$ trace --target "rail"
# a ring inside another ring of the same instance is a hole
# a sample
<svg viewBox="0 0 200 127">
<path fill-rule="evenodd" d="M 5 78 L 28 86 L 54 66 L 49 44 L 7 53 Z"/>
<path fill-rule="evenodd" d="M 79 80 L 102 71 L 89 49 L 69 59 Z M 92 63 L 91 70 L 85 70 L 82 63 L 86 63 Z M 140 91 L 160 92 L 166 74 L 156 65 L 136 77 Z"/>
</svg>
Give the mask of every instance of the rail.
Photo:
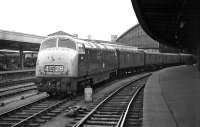
<svg viewBox="0 0 200 127">
<path fill-rule="evenodd" d="M 17 110 L 23 109 L 22 108 L 35 103 L 42 100 L 46 99 L 50 96 L 49 95 L 45 95 L 47 96 L 44 96 L 38 99 L 31 101 L 30 102 L 15 108 L 14 108 L 2 113 L 0 113 L 0 117 L 4 116 L 12 112 L 15 112 Z"/>
<path fill-rule="evenodd" d="M 125 112 L 124 112 L 121 120 L 119 125 L 116 127 L 123 127 L 125 122 L 125 118 L 126 119 L 131 106 L 131 105 L 138 94 L 144 87 L 144 84 L 141 88 L 140 86 L 140 90 L 139 88 L 133 96 L 127 107 Z"/>
<path fill-rule="evenodd" d="M 133 84 L 140 80 L 144 79 L 146 77 L 150 75 L 148 75 L 143 77 L 142 77 L 134 81 L 123 86 L 122 86 L 113 92 L 107 97 L 102 101 L 92 110 L 84 117 L 72 127 L 81 127 L 85 124 L 88 119 L 89 121 L 89 117 L 90 119 L 94 113 L 98 111 L 96 110 L 100 108 L 100 106 L 102 106 L 104 104 L 115 95 L 122 91 L 123 91 L 123 89 L 129 86 L 131 86 L 131 84 Z M 136 90 L 132 96 L 131 101 L 128 105 L 127 107 L 129 107 L 131 103 L 140 90 L 140 89 L 144 87 L 144 85 L 136 87 Z M 125 113 L 125 109 L 121 114 L 116 125 L 119 126 L 121 125 L 121 122 L 123 122 L 124 116 L 126 112 Z M 129 96 L 131 95 L 126 95 Z"/>
<path fill-rule="evenodd" d="M 20 70 L 6 71 L 0 71 L 0 75 L 7 74 L 20 73 L 32 72 L 36 72 L 35 71 L 34 67 L 33 69 L 28 69 Z"/>
<path fill-rule="evenodd" d="M 65 100 L 60 101 L 55 104 L 48 107 L 39 112 L 38 112 L 23 120 L 17 123 L 10 127 L 20 127 L 26 122 L 32 119 L 38 117 L 36 116 L 40 116 L 42 113 L 49 112 L 47 111 L 51 110 L 56 107 L 62 104 L 67 101 L 67 99 L 63 99 Z"/>
</svg>

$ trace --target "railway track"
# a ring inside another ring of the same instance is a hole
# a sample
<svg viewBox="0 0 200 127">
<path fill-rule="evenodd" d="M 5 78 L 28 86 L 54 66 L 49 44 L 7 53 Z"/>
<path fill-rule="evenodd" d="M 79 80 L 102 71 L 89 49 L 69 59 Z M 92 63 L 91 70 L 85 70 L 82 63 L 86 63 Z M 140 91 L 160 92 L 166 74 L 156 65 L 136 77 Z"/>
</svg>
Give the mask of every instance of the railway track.
<svg viewBox="0 0 200 127">
<path fill-rule="evenodd" d="M 0 114 L 0 127 L 25 127 L 29 126 L 33 127 L 37 127 L 45 123 L 54 117 L 55 117 L 60 113 L 64 111 L 69 108 L 69 107 L 74 105 L 74 103 L 77 103 L 77 100 L 74 100 L 70 101 L 70 105 L 68 102 L 69 99 L 60 100 L 56 100 L 50 99 L 47 97 L 46 97 L 42 99 L 34 102 L 32 102 L 29 104 L 24 105 L 20 107 L 7 112 L 2 114 Z M 123 103 L 124 104 L 127 104 L 127 102 L 125 103 L 126 100 L 127 99 L 129 100 L 132 94 L 134 94 L 134 92 L 130 92 L 132 93 L 127 95 L 129 96 L 124 98 L 126 98 L 126 99 L 123 99 L 123 96 L 127 94 L 131 90 L 135 91 L 137 90 L 136 88 L 142 87 L 143 83 L 140 80 L 136 79 L 137 80 L 138 80 L 135 87 L 125 88 L 123 89 L 126 89 L 126 92 L 119 93 L 116 91 L 115 93 L 117 96 L 117 92 L 119 95 L 121 97 L 114 97 L 114 94 L 112 95 L 113 97 L 113 102 L 114 102 L 120 99 L 120 100 L 124 102 L 119 105 L 121 106 L 119 107 L 123 107 Z M 84 116 L 92 110 L 98 103 L 92 105 L 89 110 L 84 110 L 81 115 Z M 109 110 L 109 104 L 107 107 L 107 110 Z M 112 97 L 111 96 L 107 95 L 110 97 Z M 79 117 L 78 120 L 80 120 Z"/>
<path fill-rule="evenodd" d="M 35 69 L 24 69 L 26 70 L 21 70 L 5 71 L 1 71 L 0 74 L 0 88 L 8 87 L 9 86 L 13 86 L 13 84 L 18 84 L 30 82 L 34 82 L 36 77 L 35 76 Z"/>
<path fill-rule="evenodd" d="M 131 100 L 124 114 L 121 122 L 119 127 L 142 127 L 143 111 L 143 97 L 144 89 L 142 89 L 135 98 Z"/>
<path fill-rule="evenodd" d="M 29 76 L 31 77 L 27 77 L 15 79 L 10 79 L 2 81 L 0 81 L 0 88 L 5 88 L 6 87 L 13 86 L 13 84 L 18 84 L 16 85 L 29 82 L 34 82 L 35 80 L 35 76 Z"/>
<path fill-rule="evenodd" d="M 118 127 L 122 125 L 122 123 L 128 125 L 132 125 L 132 123 L 130 122 L 131 124 L 127 124 L 127 120 L 129 120 L 129 118 L 132 118 L 129 112 L 132 111 L 130 107 L 134 104 L 138 106 L 143 106 L 140 104 L 136 104 L 139 102 L 137 98 L 137 97 L 142 97 L 144 96 L 140 95 L 142 90 L 143 89 L 148 76 L 144 77 L 142 77 L 142 78 L 132 82 L 133 83 L 130 83 L 125 86 L 121 87 L 108 96 L 89 112 L 83 112 L 83 114 L 80 114 L 80 117 L 84 115 L 84 117 L 77 122 L 73 127 L 93 126 L 102 126 L 106 127 L 113 126 L 118 126 Z M 137 117 L 134 118 L 140 118 L 136 113 Z M 142 109 L 142 107 L 137 108 L 140 109 Z M 134 115 L 135 111 L 132 116 Z M 80 118 L 75 118 L 78 119 Z"/>
<path fill-rule="evenodd" d="M 5 88 L 1 88 L 0 91 L 0 97 L 2 98 L 3 97 L 7 97 L 13 95 L 15 95 L 19 93 L 26 92 L 24 91 L 36 90 L 37 86 L 33 83 L 26 83 L 28 84 L 19 85 Z"/>
<path fill-rule="evenodd" d="M 53 117 L 54 117 L 59 113 L 65 109 L 61 107 L 60 106 L 67 101 L 67 99 L 61 100 L 54 100 L 47 97 L 37 101 L 30 104 L 24 105 L 20 107 L 7 112 L 2 114 L 0 114 L 0 126 L 3 127 L 15 127 L 39 126 L 40 124 L 45 122 Z"/>
</svg>

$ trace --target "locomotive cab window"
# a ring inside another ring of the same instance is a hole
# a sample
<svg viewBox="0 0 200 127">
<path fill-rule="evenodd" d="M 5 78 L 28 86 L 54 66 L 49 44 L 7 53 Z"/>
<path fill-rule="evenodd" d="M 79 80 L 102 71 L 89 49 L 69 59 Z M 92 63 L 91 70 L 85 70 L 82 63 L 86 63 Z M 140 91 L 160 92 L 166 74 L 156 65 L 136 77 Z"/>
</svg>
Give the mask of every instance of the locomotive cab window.
<svg viewBox="0 0 200 127">
<path fill-rule="evenodd" d="M 84 44 L 78 43 L 77 44 L 77 49 L 80 54 L 85 54 L 85 48 Z"/>
<path fill-rule="evenodd" d="M 43 42 L 40 49 L 43 50 L 41 49 L 52 48 L 56 47 L 56 45 L 57 39 L 55 38 L 50 38 L 52 39 L 47 39 L 47 40 Z"/>
<path fill-rule="evenodd" d="M 58 45 L 58 47 L 69 48 L 77 50 L 76 49 L 76 43 L 71 40 L 63 38 L 59 38 Z"/>
</svg>

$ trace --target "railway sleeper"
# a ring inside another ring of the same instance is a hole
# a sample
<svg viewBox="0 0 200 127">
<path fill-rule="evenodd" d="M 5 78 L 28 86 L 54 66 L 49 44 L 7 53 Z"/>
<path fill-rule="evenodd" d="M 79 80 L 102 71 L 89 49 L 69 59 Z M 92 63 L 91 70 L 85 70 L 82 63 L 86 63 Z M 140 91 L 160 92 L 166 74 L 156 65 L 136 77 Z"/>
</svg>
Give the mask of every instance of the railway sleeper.
<svg viewBox="0 0 200 127">
<path fill-rule="evenodd" d="M 117 97 L 113 97 L 112 100 L 116 100 L 114 99 L 121 100 L 125 100 L 130 98 L 132 96 L 130 95 L 131 96 L 118 95 Z"/>
<path fill-rule="evenodd" d="M 125 106 L 123 105 L 118 105 L 117 107 L 113 107 L 113 105 L 107 105 L 101 108 L 98 109 L 110 109 L 117 108 L 115 109 L 123 108 Z"/>
<path fill-rule="evenodd" d="M 21 127 L 28 127 L 26 126 L 31 127 L 37 127 L 41 124 L 37 123 L 34 123 L 33 122 L 26 124 Z"/>
<path fill-rule="evenodd" d="M 46 104 L 48 105 L 35 105 L 31 107 L 27 108 L 28 109 L 42 109 L 46 108 L 51 104 Z"/>
<path fill-rule="evenodd" d="M 26 113 L 31 113 L 31 114 L 34 114 L 40 111 L 40 110 L 23 110 L 23 112 L 26 112 Z M 41 109 L 42 110 L 42 109 Z"/>
<path fill-rule="evenodd" d="M 49 112 L 47 113 L 46 114 L 46 115 L 51 116 L 53 117 L 57 115 L 56 113 Z"/>
<path fill-rule="evenodd" d="M 57 114 L 63 111 L 61 110 L 52 110 L 54 111 L 50 111 L 50 113 L 55 113 Z"/>
<path fill-rule="evenodd" d="M 72 124 L 72 126 L 71 127 L 79 121 L 74 120 L 69 123 Z"/>
<path fill-rule="evenodd" d="M 34 110 L 32 111 L 36 110 L 34 111 L 38 110 L 36 111 L 41 110 L 42 110 L 48 106 L 44 106 L 46 107 L 33 107 L 25 109 L 26 110 Z M 24 110 L 23 109 L 23 111 L 24 111 Z"/>
<path fill-rule="evenodd" d="M 128 115 L 127 120 L 132 119 L 137 119 L 141 116 L 137 115 Z"/>
<path fill-rule="evenodd" d="M 123 112 L 125 110 L 122 108 L 114 108 L 116 109 L 110 108 L 103 108 L 102 107 L 101 112 L 103 111 L 104 112 Z"/>
<path fill-rule="evenodd" d="M 105 104 L 110 105 L 114 105 L 117 106 L 115 105 L 127 104 L 129 102 L 125 101 L 120 101 L 122 102 L 116 101 L 109 101 L 109 102 Z"/>
<path fill-rule="evenodd" d="M 93 114 L 93 117 L 106 118 L 110 118 L 110 117 L 114 118 L 118 118 L 122 115 L 118 114 L 100 114 L 102 115 L 98 114 Z"/>
<path fill-rule="evenodd" d="M 126 123 L 136 122 L 134 123 L 137 123 L 141 121 L 137 118 L 135 119 L 128 119 L 127 118 Z"/>
<path fill-rule="evenodd" d="M 98 108 L 102 111 L 109 111 L 109 110 L 113 112 L 113 111 L 117 111 L 122 110 L 126 107 L 125 106 L 122 106 L 118 107 L 106 107 Z"/>
<path fill-rule="evenodd" d="M 0 126 L 2 127 L 6 127 L 11 126 L 16 123 L 12 121 L 7 122 L 5 121 L 1 122 L 0 121 Z"/>
<path fill-rule="evenodd" d="M 86 124 L 94 125 L 98 126 L 99 125 L 104 125 L 115 126 L 116 125 L 118 121 L 97 121 L 91 120 L 87 120 Z"/>
<path fill-rule="evenodd" d="M 33 121 L 41 124 L 42 123 L 44 123 L 49 120 L 46 119 L 38 118 Z"/>
<path fill-rule="evenodd" d="M 139 109 L 134 109 L 131 111 L 130 109 L 130 115 L 132 111 L 133 112 L 138 114 L 142 112 L 142 109 L 137 110 Z"/>
<path fill-rule="evenodd" d="M 128 115 L 139 115 L 141 113 L 139 112 L 134 112 L 130 111 L 129 110 Z"/>
<path fill-rule="evenodd" d="M 122 114 L 116 111 L 110 112 L 112 111 L 99 111 L 94 114 L 105 115 L 119 115 Z"/>
<path fill-rule="evenodd" d="M 103 107 L 116 107 L 116 105 L 119 107 L 123 107 L 128 104 L 127 102 L 122 102 L 120 103 L 119 101 L 118 103 L 117 102 L 111 103 L 111 102 L 109 102 L 103 105 Z M 117 103 L 117 104 L 116 104 Z"/>
<path fill-rule="evenodd" d="M 95 120 L 100 121 L 118 121 L 119 120 L 119 116 L 118 118 L 114 117 L 115 118 L 111 117 L 106 117 L 108 118 L 100 117 L 91 117 L 90 120 L 93 120 L 97 121 Z"/>
<path fill-rule="evenodd" d="M 136 107 L 142 107 L 143 103 L 142 105 L 143 102 L 141 101 L 139 101 L 135 103 L 133 108 Z"/>
<path fill-rule="evenodd" d="M 139 123 L 137 122 L 125 122 L 124 127 L 138 127 Z"/>
<path fill-rule="evenodd" d="M 98 125 L 98 127 L 114 127 L 111 125 Z M 95 127 L 95 125 L 93 125 L 85 124 L 86 127 Z"/>
<path fill-rule="evenodd" d="M 78 121 L 82 119 L 82 117 L 76 117 L 74 120 Z"/>
<path fill-rule="evenodd" d="M 28 117 L 25 115 L 11 115 L 13 116 L 9 116 L 9 118 L 19 118 L 24 119 Z"/>
<path fill-rule="evenodd" d="M 114 103 L 126 103 L 129 99 L 128 98 L 120 99 L 115 98 L 108 101 L 110 102 L 107 102 L 108 104 L 111 103 L 111 104 Z"/>
<path fill-rule="evenodd" d="M 34 114 L 32 113 L 20 112 L 15 114 L 17 115 L 27 117 L 31 116 L 32 115 Z"/>
<path fill-rule="evenodd" d="M 20 118 L 13 118 L 7 117 L 9 118 L 2 118 L 3 121 L 7 121 L 7 122 L 11 121 L 14 122 L 18 122 L 24 119 Z M 1 121 L 0 120 L 0 122 L 1 122 Z"/>
<path fill-rule="evenodd" d="M 44 115 L 45 116 L 41 116 L 41 119 L 49 120 L 53 117 L 52 116 Z"/>
</svg>

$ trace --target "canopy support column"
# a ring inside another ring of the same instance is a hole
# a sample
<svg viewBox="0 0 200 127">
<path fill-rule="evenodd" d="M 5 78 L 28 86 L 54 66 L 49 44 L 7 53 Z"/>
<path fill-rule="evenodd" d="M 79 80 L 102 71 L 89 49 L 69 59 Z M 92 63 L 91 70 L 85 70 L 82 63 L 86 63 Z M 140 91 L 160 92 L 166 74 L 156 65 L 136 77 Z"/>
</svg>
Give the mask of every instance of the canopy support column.
<svg viewBox="0 0 200 127">
<path fill-rule="evenodd" d="M 20 69 L 24 69 L 24 63 L 23 50 L 21 45 L 20 47 L 20 51 L 19 49 L 20 57 Z"/>
</svg>

